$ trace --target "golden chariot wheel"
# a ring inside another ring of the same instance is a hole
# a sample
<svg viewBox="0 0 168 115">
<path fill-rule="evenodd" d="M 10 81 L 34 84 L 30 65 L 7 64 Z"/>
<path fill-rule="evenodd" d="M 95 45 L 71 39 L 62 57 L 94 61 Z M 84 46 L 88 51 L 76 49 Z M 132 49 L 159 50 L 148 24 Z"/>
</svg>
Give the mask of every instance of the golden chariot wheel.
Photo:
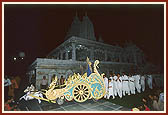
<svg viewBox="0 0 168 115">
<path fill-rule="evenodd" d="M 87 84 L 78 84 L 74 87 L 73 92 L 73 97 L 75 101 L 79 102 L 83 102 L 87 100 L 90 96 L 90 91 Z"/>
</svg>

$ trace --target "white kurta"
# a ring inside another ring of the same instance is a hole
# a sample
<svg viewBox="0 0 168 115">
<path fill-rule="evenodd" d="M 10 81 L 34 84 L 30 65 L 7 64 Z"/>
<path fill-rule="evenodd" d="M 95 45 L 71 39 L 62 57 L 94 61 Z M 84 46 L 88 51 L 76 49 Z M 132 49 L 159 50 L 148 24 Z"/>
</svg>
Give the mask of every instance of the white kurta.
<svg viewBox="0 0 168 115">
<path fill-rule="evenodd" d="M 148 85 L 150 89 L 153 89 L 152 84 L 152 75 L 148 75 Z"/>
<path fill-rule="evenodd" d="M 132 76 L 128 78 L 129 82 L 129 87 L 131 94 L 135 94 L 135 87 L 134 80 L 135 82 L 134 77 L 133 78 Z"/>
<path fill-rule="evenodd" d="M 112 95 L 113 99 L 115 98 L 113 89 L 114 87 L 114 83 L 112 79 L 109 83 L 108 94 L 108 100 Z"/>
<path fill-rule="evenodd" d="M 117 92 L 120 98 L 122 98 L 122 77 L 118 77 L 120 78 L 117 80 L 118 89 L 117 87 Z"/>
<path fill-rule="evenodd" d="M 122 79 L 123 81 L 122 80 L 123 86 L 122 91 L 123 89 L 123 94 L 125 97 L 125 93 L 129 95 L 130 95 L 130 91 L 128 81 L 128 76 L 127 75 L 123 75 Z"/>
<path fill-rule="evenodd" d="M 164 93 L 160 93 L 159 99 L 158 102 L 159 107 L 160 111 L 164 111 Z"/>
<path fill-rule="evenodd" d="M 141 93 L 141 89 L 140 80 L 140 75 L 135 75 L 135 86 L 138 92 Z"/>
<path fill-rule="evenodd" d="M 114 86 L 113 91 L 114 91 L 114 95 L 117 96 L 117 90 L 118 92 L 117 88 L 118 89 L 117 81 L 118 77 L 116 76 L 113 77 L 114 81 L 112 82 L 114 82 Z"/>
<path fill-rule="evenodd" d="M 108 78 L 106 76 L 104 79 L 105 87 L 105 91 L 106 89 L 105 93 L 104 98 L 107 98 L 108 94 Z"/>
<path fill-rule="evenodd" d="M 141 80 L 140 84 L 141 82 L 141 86 L 143 93 L 145 90 L 145 77 L 143 76 L 141 76 Z"/>
</svg>

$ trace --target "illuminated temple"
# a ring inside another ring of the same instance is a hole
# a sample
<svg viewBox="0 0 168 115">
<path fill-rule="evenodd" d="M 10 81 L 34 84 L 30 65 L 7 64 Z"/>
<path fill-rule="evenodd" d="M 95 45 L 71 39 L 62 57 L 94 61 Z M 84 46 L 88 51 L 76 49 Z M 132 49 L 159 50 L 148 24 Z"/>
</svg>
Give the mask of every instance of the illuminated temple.
<svg viewBox="0 0 168 115">
<path fill-rule="evenodd" d="M 38 58 L 33 62 L 29 68 L 28 75 L 30 76 L 30 80 L 33 73 L 36 77 L 36 87 L 39 88 L 40 86 L 40 82 L 43 76 L 46 76 L 48 80 L 48 85 L 51 81 L 51 77 L 55 74 L 59 79 L 62 76 L 66 78 L 74 73 L 78 73 L 82 74 L 86 72 L 87 70 L 86 58 L 89 57 L 90 61 L 93 62 L 97 59 L 98 60 L 100 60 L 99 69 L 97 70 L 101 73 L 105 73 L 108 77 L 110 73 L 119 73 L 124 72 L 126 73 L 139 71 L 141 69 L 141 65 L 145 64 L 144 54 L 142 50 L 138 48 L 135 44 L 128 43 L 125 47 L 121 47 L 117 45 L 112 45 L 104 43 L 102 38 L 101 37 L 97 39 L 96 39 L 94 31 L 94 27 L 91 21 L 87 15 L 83 16 L 82 22 L 81 20 L 79 20 L 77 14 L 74 18 L 70 28 L 65 38 L 63 43 L 51 51 L 46 57 L 47 58 Z"/>
</svg>

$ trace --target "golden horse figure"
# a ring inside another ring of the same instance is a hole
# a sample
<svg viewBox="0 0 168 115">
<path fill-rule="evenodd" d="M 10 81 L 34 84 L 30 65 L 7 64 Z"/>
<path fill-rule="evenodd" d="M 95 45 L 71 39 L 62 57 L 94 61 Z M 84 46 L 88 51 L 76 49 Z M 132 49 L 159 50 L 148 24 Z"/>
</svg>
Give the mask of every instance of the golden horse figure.
<svg viewBox="0 0 168 115">
<path fill-rule="evenodd" d="M 97 59 L 94 63 L 93 67 L 93 71 L 88 77 L 86 72 L 82 77 L 79 73 L 75 74 L 75 72 L 71 77 L 70 75 L 67 81 L 65 81 L 64 88 L 58 89 L 54 89 L 58 86 L 56 85 L 57 81 L 57 77 L 55 77 L 55 78 L 50 85 L 48 90 L 44 90 L 46 91 L 43 93 L 46 97 L 46 100 L 45 98 L 39 98 L 41 99 L 47 101 L 49 101 L 55 103 L 57 102 L 59 105 L 63 104 L 63 100 L 65 99 L 68 101 L 74 100 L 78 102 L 84 102 L 89 99 L 93 99 L 97 100 L 102 98 L 105 94 L 105 86 L 103 77 L 103 73 L 101 76 L 97 70 L 99 62 Z M 87 59 L 88 64 L 91 64 L 91 62 Z M 36 98 L 40 99 L 38 98 L 40 97 L 34 97 Z"/>
</svg>

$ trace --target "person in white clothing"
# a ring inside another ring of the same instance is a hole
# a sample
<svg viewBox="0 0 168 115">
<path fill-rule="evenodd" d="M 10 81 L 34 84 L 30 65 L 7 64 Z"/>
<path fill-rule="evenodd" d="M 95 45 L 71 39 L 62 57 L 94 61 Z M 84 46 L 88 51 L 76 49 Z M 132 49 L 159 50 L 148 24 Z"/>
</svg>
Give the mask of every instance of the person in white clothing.
<svg viewBox="0 0 168 115">
<path fill-rule="evenodd" d="M 122 77 L 122 81 L 123 89 L 122 87 L 123 95 L 124 97 L 126 93 L 127 94 L 130 95 L 130 91 L 128 81 L 128 77 L 124 72 Z"/>
<path fill-rule="evenodd" d="M 5 103 L 8 99 L 8 96 L 9 88 L 12 84 L 10 80 L 7 75 L 5 75 L 4 80 L 4 97 Z"/>
<path fill-rule="evenodd" d="M 143 92 L 145 91 L 145 79 L 144 75 L 141 75 L 140 80 L 141 87 Z"/>
<path fill-rule="evenodd" d="M 162 93 L 164 92 L 160 93 L 158 103 L 160 110 L 160 111 L 164 111 L 164 93 Z"/>
<path fill-rule="evenodd" d="M 117 76 L 118 77 L 117 82 L 118 87 L 117 88 L 117 92 L 120 98 L 122 98 L 122 78 L 119 73 Z"/>
<path fill-rule="evenodd" d="M 109 77 L 113 82 L 113 77 L 110 73 L 110 77 Z"/>
<path fill-rule="evenodd" d="M 103 79 L 104 77 L 105 89 L 106 90 L 105 93 L 104 98 L 107 98 L 108 96 L 108 79 L 104 74 Z"/>
<path fill-rule="evenodd" d="M 150 75 L 152 74 L 148 75 L 148 80 L 147 78 L 148 85 L 150 89 L 153 89 L 152 84 L 152 75 Z"/>
<path fill-rule="evenodd" d="M 113 92 L 113 88 L 114 82 L 113 84 L 113 79 L 109 78 L 109 84 L 108 91 L 108 95 L 107 99 L 108 99 L 112 96 L 114 100 L 115 97 Z"/>
<path fill-rule="evenodd" d="M 114 95 L 117 96 L 117 95 L 118 89 L 117 91 L 118 87 L 117 82 L 118 77 L 114 74 L 113 75 L 113 81 L 114 85 L 113 92 L 114 90 Z"/>
<path fill-rule="evenodd" d="M 135 88 L 136 88 L 138 93 L 141 93 L 141 89 L 140 80 L 140 75 L 136 74 L 135 76 L 134 74 L 135 82 Z"/>
<path fill-rule="evenodd" d="M 41 85 L 41 89 L 46 89 L 48 85 L 48 79 L 47 81 L 46 76 L 43 76 L 43 78 L 40 85 Z"/>
<path fill-rule="evenodd" d="M 129 83 L 129 87 L 131 94 L 135 94 L 135 86 L 134 81 L 135 81 L 131 74 L 130 73 L 128 77 Z"/>
</svg>

